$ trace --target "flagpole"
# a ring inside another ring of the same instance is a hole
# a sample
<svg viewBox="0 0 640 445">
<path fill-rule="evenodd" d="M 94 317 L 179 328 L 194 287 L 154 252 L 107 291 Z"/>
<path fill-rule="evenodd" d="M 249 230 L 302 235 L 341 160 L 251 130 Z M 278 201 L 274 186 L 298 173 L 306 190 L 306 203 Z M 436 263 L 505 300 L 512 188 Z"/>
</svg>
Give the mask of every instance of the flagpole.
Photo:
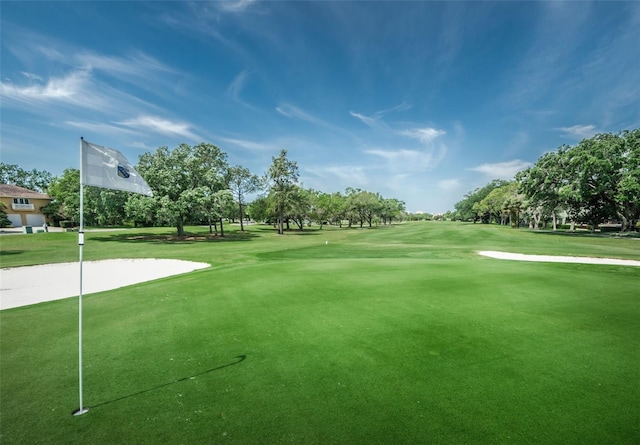
<svg viewBox="0 0 640 445">
<path fill-rule="evenodd" d="M 79 235 L 78 239 L 79 249 L 79 332 L 79 403 L 79 409 L 73 412 L 74 415 L 80 415 L 85 413 L 89 410 L 83 406 L 83 390 L 82 337 L 82 307 L 83 285 L 83 247 L 84 243 L 83 208 L 84 201 L 83 192 L 83 146 L 84 142 L 82 136 L 80 139 L 80 206 L 79 229 Z"/>
</svg>

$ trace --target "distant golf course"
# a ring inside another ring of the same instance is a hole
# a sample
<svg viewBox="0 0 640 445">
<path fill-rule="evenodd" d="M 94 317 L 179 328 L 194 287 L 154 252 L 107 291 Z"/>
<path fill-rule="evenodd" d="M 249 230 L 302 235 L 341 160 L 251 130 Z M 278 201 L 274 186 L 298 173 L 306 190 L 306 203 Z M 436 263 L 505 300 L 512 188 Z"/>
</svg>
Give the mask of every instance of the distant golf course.
<svg viewBox="0 0 640 445">
<path fill-rule="evenodd" d="M 640 240 L 634 238 L 521 230 L 493 225 L 440 222 L 417 222 L 363 229 L 313 227 L 278 235 L 271 226 L 225 227 L 225 237 L 209 237 L 206 227 L 186 227 L 190 237 L 180 240 L 169 227 L 86 233 L 84 259 L 167 258 L 210 263 L 212 268 L 84 296 L 84 400 L 90 412 L 74 418 L 70 413 L 78 408 L 78 300 L 73 298 L 0 311 L 0 443 L 5 444 L 159 444 L 416 444 L 640 444 L 640 267 L 605 265 L 519 262 L 481 257 L 476 251 L 491 250 L 528 254 L 601 257 L 640 260 Z M 0 237 L 1 268 L 78 260 L 77 233 L 42 233 Z"/>
</svg>

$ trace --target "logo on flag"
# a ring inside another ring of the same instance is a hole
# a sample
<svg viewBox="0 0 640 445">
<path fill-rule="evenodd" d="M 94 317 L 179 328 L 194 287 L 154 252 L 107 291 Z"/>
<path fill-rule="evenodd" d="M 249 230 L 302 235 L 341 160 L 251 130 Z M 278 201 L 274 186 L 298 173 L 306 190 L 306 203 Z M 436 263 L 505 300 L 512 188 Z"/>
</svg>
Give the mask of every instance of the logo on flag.
<svg viewBox="0 0 640 445">
<path fill-rule="evenodd" d="M 130 174 L 127 168 L 123 166 L 119 165 L 118 166 L 117 170 L 118 172 L 118 176 L 119 176 L 126 179 L 130 177 Z"/>
<path fill-rule="evenodd" d="M 104 147 L 82 140 L 81 141 L 81 180 L 82 184 L 104 188 L 125 191 L 149 196 L 153 196 L 152 191 L 144 179 L 121 153 L 115 149 Z"/>
</svg>

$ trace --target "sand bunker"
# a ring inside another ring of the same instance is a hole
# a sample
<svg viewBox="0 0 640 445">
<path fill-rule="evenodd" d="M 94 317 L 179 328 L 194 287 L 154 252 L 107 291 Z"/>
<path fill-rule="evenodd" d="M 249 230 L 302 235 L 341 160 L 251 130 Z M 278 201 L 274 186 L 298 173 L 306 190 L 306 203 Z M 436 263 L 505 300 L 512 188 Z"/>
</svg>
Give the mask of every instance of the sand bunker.
<svg viewBox="0 0 640 445">
<path fill-rule="evenodd" d="M 594 264 L 633 266 L 640 267 L 640 261 L 632 260 L 606 258 L 584 257 L 564 256 L 530 255 L 504 252 L 492 251 L 477 251 L 478 254 L 489 257 L 499 259 L 522 261 L 544 262 L 567 263 Z"/>
<path fill-rule="evenodd" d="M 79 262 L 54 264 L 0 269 L 0 309 L 6 309 L 76 296 L 79 294 Z M 114 259 L 99 261 L 83 261 L 83 295 L 117 288 L 129 285 L 193 271 L 199 269 L 210 267 L 208 263 L 199 263 L 187 261 L 166 259 Z"/>
</svg>

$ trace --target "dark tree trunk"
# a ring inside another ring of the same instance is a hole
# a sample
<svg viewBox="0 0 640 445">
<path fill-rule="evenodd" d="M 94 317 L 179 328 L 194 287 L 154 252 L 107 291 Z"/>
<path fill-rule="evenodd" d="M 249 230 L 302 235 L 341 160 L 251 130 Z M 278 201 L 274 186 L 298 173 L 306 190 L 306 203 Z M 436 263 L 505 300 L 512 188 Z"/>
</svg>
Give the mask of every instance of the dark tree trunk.
<svg viewBox="0 0 640 445">
<path fill-rule="evenodd" d="M 182 220 L 178 221 L 176 226 L 177 228 L 178 235 L 179 237 L 183 237 L 184 235 L 184 225 Z"/>
<path fill-rule="evenodd" d="M 243 214 L 242 205 L 243 204 L 239 203 L 239 213 L 240 219 L 241 231 L 244 231 L 243 222 Z"/>
</svg>

